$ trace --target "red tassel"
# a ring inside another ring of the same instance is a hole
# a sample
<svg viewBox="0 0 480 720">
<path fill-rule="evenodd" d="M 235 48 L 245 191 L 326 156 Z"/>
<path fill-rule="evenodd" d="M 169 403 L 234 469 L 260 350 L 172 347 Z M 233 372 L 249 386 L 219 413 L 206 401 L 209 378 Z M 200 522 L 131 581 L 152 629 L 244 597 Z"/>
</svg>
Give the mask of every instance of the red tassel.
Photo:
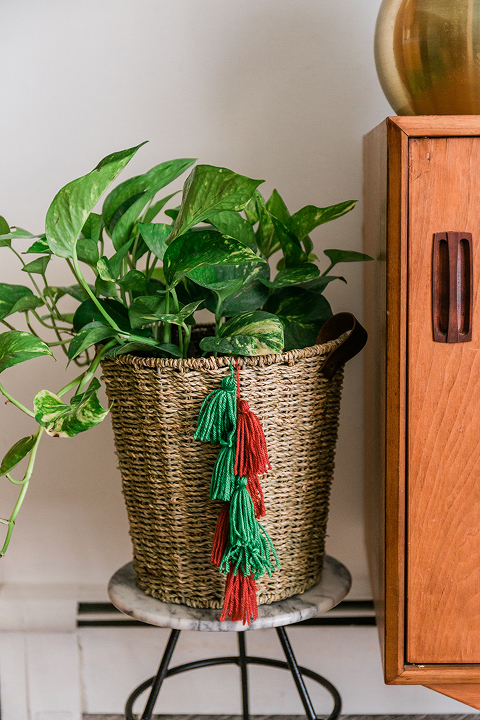
<svg viewBox="0 0 480 720">
<path fill-rule="evenodd" d="M 229 502 L 222 503 L 223 504 L 218 517 L 214 535 L 211 558 L 211 562 L 214 566 L 219 567 L 221 563 L 229 537 L 230 526 L 229 521 Z"/>
<path fill-rule="evenodd" d="M 237 443 L 235 463 L 235 475 L 251 477 L 250 476 L 266 473 L 271 467 L 268 456 L 265 438 L 262 426 L 258 418 L 250 409 L 248 403 L 244 400 L 238 400 L 237 429 Z"/>
<path fill-rule="evenodd" d="M 255 517 L 258 518 L 265 516 L 266 512 L 265 508 L 263 492 L 257 475 L 251 477 L 247 477 L 247 489 L 252 499 L 253 504 L 255 513 Z"/>
<path fill-rule="evenodd" d="M 228 574 L 226 581 L 224 607 L 219 621 L 224 621 L 228 615 L 233 622 L 242 621 L 243 625 L 250 625 L 252 620 L 258 619 L 258 612 L 256 596 L 257 590 L 253 573 L 248 576 L 244 576 L 239 567 L 236 574 L 231 569 Z"/>
</svg>

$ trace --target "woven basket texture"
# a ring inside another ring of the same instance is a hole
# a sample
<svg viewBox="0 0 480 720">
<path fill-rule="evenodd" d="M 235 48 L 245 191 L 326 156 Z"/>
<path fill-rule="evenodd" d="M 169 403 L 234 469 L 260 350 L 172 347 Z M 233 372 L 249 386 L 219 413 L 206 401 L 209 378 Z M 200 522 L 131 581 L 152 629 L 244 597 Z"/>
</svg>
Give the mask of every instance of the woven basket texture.
<svg viewBox="0 0 480 720">
<path fill-rule="evenodd" d="M 219 448 L 193 439 L 201 404 L 209 392 L 220 387 L 229 370 L 230 361 L 227 357 L 174 360 L 125 355 L 115 359 L 105 359 L 102 364 L 108 398 L 112 404 L 111 414 L 134 551 L 134 566 L 138 585 L 147 593 L 165 602 L 184 603 L 193 607 L 220 608 L 223 602 L 224 578 L 210 563 L 213 535 L 221 503 L 209 500 L 210 479 Z M 239 358 L 241 395 L 259 417 L 264 429 L 272 470 L 261 479 L 267 515 L 261 521 L 274 543 L 281 565 L 272 575 L 260 578 L 257 583 L 259 604 L 271 603 L 305 591 L 320 580 L 337 434 L 343 368 L 328 382 L 319 372 L 325 357 L 339 342 L 335 341 L 301 350 L 252 358 Z"/>
</svg>

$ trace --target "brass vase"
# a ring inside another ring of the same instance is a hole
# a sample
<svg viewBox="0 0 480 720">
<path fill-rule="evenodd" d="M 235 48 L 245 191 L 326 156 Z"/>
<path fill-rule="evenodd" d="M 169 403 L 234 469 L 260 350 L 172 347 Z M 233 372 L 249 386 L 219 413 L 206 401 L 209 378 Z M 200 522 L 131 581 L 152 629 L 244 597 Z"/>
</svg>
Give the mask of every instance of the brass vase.
<svg viewBox="0 0 480 720">
<path fill-rule="evenodd" d="M 378 16 L 375 37 L 375 59 L 378 74 L 382 88 L 390 104 L 398 115 L 449 115 L 480 114 L 480 0 L 383 0 Z"/>
</svg>

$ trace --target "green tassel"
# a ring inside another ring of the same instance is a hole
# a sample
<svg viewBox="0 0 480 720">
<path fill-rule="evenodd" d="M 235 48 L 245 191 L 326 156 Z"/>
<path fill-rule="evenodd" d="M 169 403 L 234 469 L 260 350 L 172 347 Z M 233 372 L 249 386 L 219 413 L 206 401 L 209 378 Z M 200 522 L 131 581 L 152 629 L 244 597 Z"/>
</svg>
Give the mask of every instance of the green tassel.
<svg viewBox="0 0 480 720">
<path fill-rule="evenodd" d="M 236 430 L 236 383 L 233 373 L 233 367 L 230 365 L 230 375 L 226 377 L 222 380 L 222 387 L 211 392 L 205 399 L 200 410 L 197 429 L 194 435 L 195 439 L 216 444 L 225 439 L 229 433 Z"/>
<path fill-rule="evenodd" d="M 235 484 L 235 473 L 234 471 L 236 430 L 229 433 L 227 441 L 220 439 L 221 448 L 212 474 L 210 496 L 212 500 L 218 500 L 229 501 L 231 497 Z"/>
<path fill-rule="evenodd" d="M 222 573 L 226 574 L 231 570 L 236 574 L 239 568 L 245 577 L 253 573 L 256 580 L 266 572 L 270 577 L 275 567 L 280 568 L 278 559 L 271 540 L 262 525 L 256 520 L 253 503 L 247 488 L 247 477 L 237 478 L 235 488 L 230 500 L 230 530 L 229 541 L 223 557 L 220 569 Z M 273 555 L 275 566 L 271 560 L 270 555 Z"/>
</svg>

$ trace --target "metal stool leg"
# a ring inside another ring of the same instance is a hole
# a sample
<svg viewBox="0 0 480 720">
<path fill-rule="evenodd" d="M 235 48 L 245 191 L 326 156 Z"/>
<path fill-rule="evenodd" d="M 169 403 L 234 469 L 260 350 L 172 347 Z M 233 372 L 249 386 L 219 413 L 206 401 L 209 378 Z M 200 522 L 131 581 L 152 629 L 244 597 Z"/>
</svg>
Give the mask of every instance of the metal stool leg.
<svg viewBox="0 0 480 720">
<path fill-rule="evenodd" d="M 125 707 L 125 720 L 136 720 L 133 711 L 133 706 L 137 699 L 147 690 L 151 688 L 150 695 L 141 720 L 151 720 L 155 703 L 164 679 L 192 670 L 207 667 L 214 667 L 233 664 L 241 669 L 243 711 L 243 720 L 250 720 L 249 709 L 247 666 L 251 664 L 288 670 L 292 673 L 306 712 L 308 720 L 318 720 L 303 681 L 303 676 L 311 679 L 325 688 L 330 694 L 334 701 L 333 712 L 322 720 L 336 720 L 340 717 L 342 705 L 340 696 L 336 688 L 325 678 L 309 669 L 302 666 L 298 666 L 284 628 L 280 627 L 277 631 L 286 656 L 287 662 L 273 659 L 246 655 L 245 632 L 240 632 L 238 636 L 239 654 L 232 656 L 208 658 L 187 663 L 168 669 L 169 665 L 180 631 L 172 630 L 157 676 L 149 678 L 142 683 L 130 694 Z"/>
<path fill-rule="evenodd" d="M 243 720 L 250 720 L 249 709 L 248 677 L 247 661 L 246 654 L 245 631 L 241 631 L 237 633 L 239 646 L 239 665 L 241 673 L 242 697 Z"/>
<path fill-rule="evenodd" d="M 294 680 L 307 716 L 308 720 L 317 720 L 317 717 L 304 682 L 284 627 L 276 628 L 286 659 Z"/>
<path fill-rule="evenodd" d="M 181 631 L 179 630 L 172 630 L 169 637 L 157 674 L 153 681 L 152 688 L 142 715 L 140 720 L 151 720 L 154 707 L 163 682 L 167 674 L 169 664 L 173 654 L 175 646 Z M 125 711 L 126 718 L 133 714 L 133 708 L 128 706 L 131 699 L 133 704 L 134 698 L 129 698 Z"/>
</svg>

